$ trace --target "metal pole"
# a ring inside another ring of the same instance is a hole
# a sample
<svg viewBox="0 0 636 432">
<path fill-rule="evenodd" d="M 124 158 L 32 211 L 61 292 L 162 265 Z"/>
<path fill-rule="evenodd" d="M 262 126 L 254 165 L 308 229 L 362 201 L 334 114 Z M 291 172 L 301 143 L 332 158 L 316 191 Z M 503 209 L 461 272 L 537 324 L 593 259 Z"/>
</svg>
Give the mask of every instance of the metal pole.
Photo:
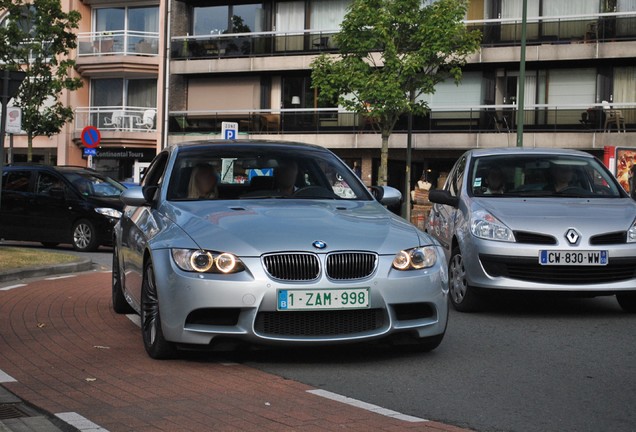
<svg viewBox="0 0 636 432">
<path fill-rule="evenodd" d="M 10 132 L 9 137 L 9 150 L 7 156 L 7 160 L 8 164 L 13 164 L 13 160 L 14 158 L 13 154 L 14 146 L 14 134 Z"/>
<path fill-rule="evenodd" d="M 527 0 L 523 0 L 522 5 L 522 15 L 521 38 L 520 65 L 519 82 L 518 84 L 519 88 L 519 94 L 517 102 L 517 147 L 523 147 L 524 117 L 524 106 L 525 74 L 526 44 L 527 11 Z"/>
<path fill-rule="evenodd" d="M 2 91 L 1 98 L 2 114 L 0 120 L 0 209 L 1 207 L 1 196 L 2 191 L 1 184 L 3 175 L 4 157 L 4 143 L 6 127 L 7 108 L 9 97 L 9 83 L 10 77 L 9 70 L 5 68 L 2 80 Z"/>
<path fill-rule="evenodd" d="M 405 195 L 403 207 L 403 214 L 405 219 L 410 222 L 411 208 L 411 196 L 410 192 L 411 186 L 411 176 L 412 154 L 412 132 L 413 116 L 412 111 L 409 111 L 408 115 L 406 160 L 405 177 Z M 414 90 L 410 89 L 409 97 L 411 109 L 415 98 L 414 95 Z"/>
</svg>

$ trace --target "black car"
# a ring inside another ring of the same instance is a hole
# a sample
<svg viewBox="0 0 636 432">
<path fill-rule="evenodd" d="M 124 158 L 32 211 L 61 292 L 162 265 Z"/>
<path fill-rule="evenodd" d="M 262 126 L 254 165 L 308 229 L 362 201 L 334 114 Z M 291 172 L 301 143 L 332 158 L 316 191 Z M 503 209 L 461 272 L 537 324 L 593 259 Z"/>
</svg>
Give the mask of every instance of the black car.
<svg viewBox="0 0 636 432">
<path fill-rule="evenodd" d="M 4 168 L 2 178 L 2 191 L 0 205 L 0 239 L 26 241 L 37 241 L 49 247 L 62 243 L 71 243 L 77 251 L 91 251 L 102 245 L 110 245 L 112 241 L 112 229 L 119 219 L 123 208 L 119 196 L 125 187 L 116 181 L 93 170 L 81 167 L 32 165 L 16 166 L 12 165 Z"/>
</svg>

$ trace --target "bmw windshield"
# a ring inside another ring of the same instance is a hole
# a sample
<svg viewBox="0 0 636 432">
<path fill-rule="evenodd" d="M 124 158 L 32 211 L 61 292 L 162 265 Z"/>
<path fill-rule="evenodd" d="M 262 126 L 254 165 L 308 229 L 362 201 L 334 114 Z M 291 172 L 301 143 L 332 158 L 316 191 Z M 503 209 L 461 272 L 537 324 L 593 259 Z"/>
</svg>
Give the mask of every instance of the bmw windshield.
<svg viewBox="0 0 636 432">
<path fill-rule="evenodd" d="M 352 171 L 341 161 L 329 152 L 312 150 L 308 151 L 300 150 L 290 153 L 288 148 L 284 149 L 270 146 L 219 146 L 209 148 L 182 149 L 176 159 L 170 180 L 167 200 L 246 199 L 260 199 L 277 198 L 356 200 L 372 200 L 370 193 Z"/>
</svg>

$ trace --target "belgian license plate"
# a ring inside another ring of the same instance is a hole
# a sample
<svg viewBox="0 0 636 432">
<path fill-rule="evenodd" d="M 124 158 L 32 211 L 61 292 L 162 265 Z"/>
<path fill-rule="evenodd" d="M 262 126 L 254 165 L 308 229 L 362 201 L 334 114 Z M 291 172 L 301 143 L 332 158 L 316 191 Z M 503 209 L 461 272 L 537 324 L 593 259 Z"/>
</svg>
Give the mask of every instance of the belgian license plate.
<svg viewBox="0 0 636 432">
<path fill-rule="evenodd" d="M 598 251 L 570 251 L 548 250 L 541 250 L 539 256 L 539 263 L 542 265 L 580 266 L 603 266 L 608 264 L 609 260 L 608 251 L 604 250 Z"/>
<path fill-rule="evenodd" d="M 277 293 L 277 307 L 278 311 L 297 310 L 346 309 L 360 309 L 369 307 L 369 288 L 357 288 L 355 289 L 325 289 L 303 290 L 286 290 L 280 289 Z"/>
</svg>

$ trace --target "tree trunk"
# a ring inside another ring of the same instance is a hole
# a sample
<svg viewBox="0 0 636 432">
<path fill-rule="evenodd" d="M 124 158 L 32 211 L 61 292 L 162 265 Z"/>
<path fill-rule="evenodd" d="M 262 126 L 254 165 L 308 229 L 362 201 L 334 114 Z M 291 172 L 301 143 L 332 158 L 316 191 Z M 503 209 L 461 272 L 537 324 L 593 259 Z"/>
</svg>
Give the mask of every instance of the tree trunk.
<svg viewBox="0 0 636 432">
<path fill-rule="evenodd" d="M 390 134 L 382 130 L 382 139 L 381 156 L 379 169 L 378 176 L 378 185 L 383 186 L 387 186 L 388 176 L 388 150 L 389 138 Z"/>
<path fill-rule="evenodd" d="M 33 135 L 30 133 L 28 133 L 27 136 L 28 141 L 27 156 L 27 162 L 30 163 L 32 162 L 32 153 Z"/>
</svg>

